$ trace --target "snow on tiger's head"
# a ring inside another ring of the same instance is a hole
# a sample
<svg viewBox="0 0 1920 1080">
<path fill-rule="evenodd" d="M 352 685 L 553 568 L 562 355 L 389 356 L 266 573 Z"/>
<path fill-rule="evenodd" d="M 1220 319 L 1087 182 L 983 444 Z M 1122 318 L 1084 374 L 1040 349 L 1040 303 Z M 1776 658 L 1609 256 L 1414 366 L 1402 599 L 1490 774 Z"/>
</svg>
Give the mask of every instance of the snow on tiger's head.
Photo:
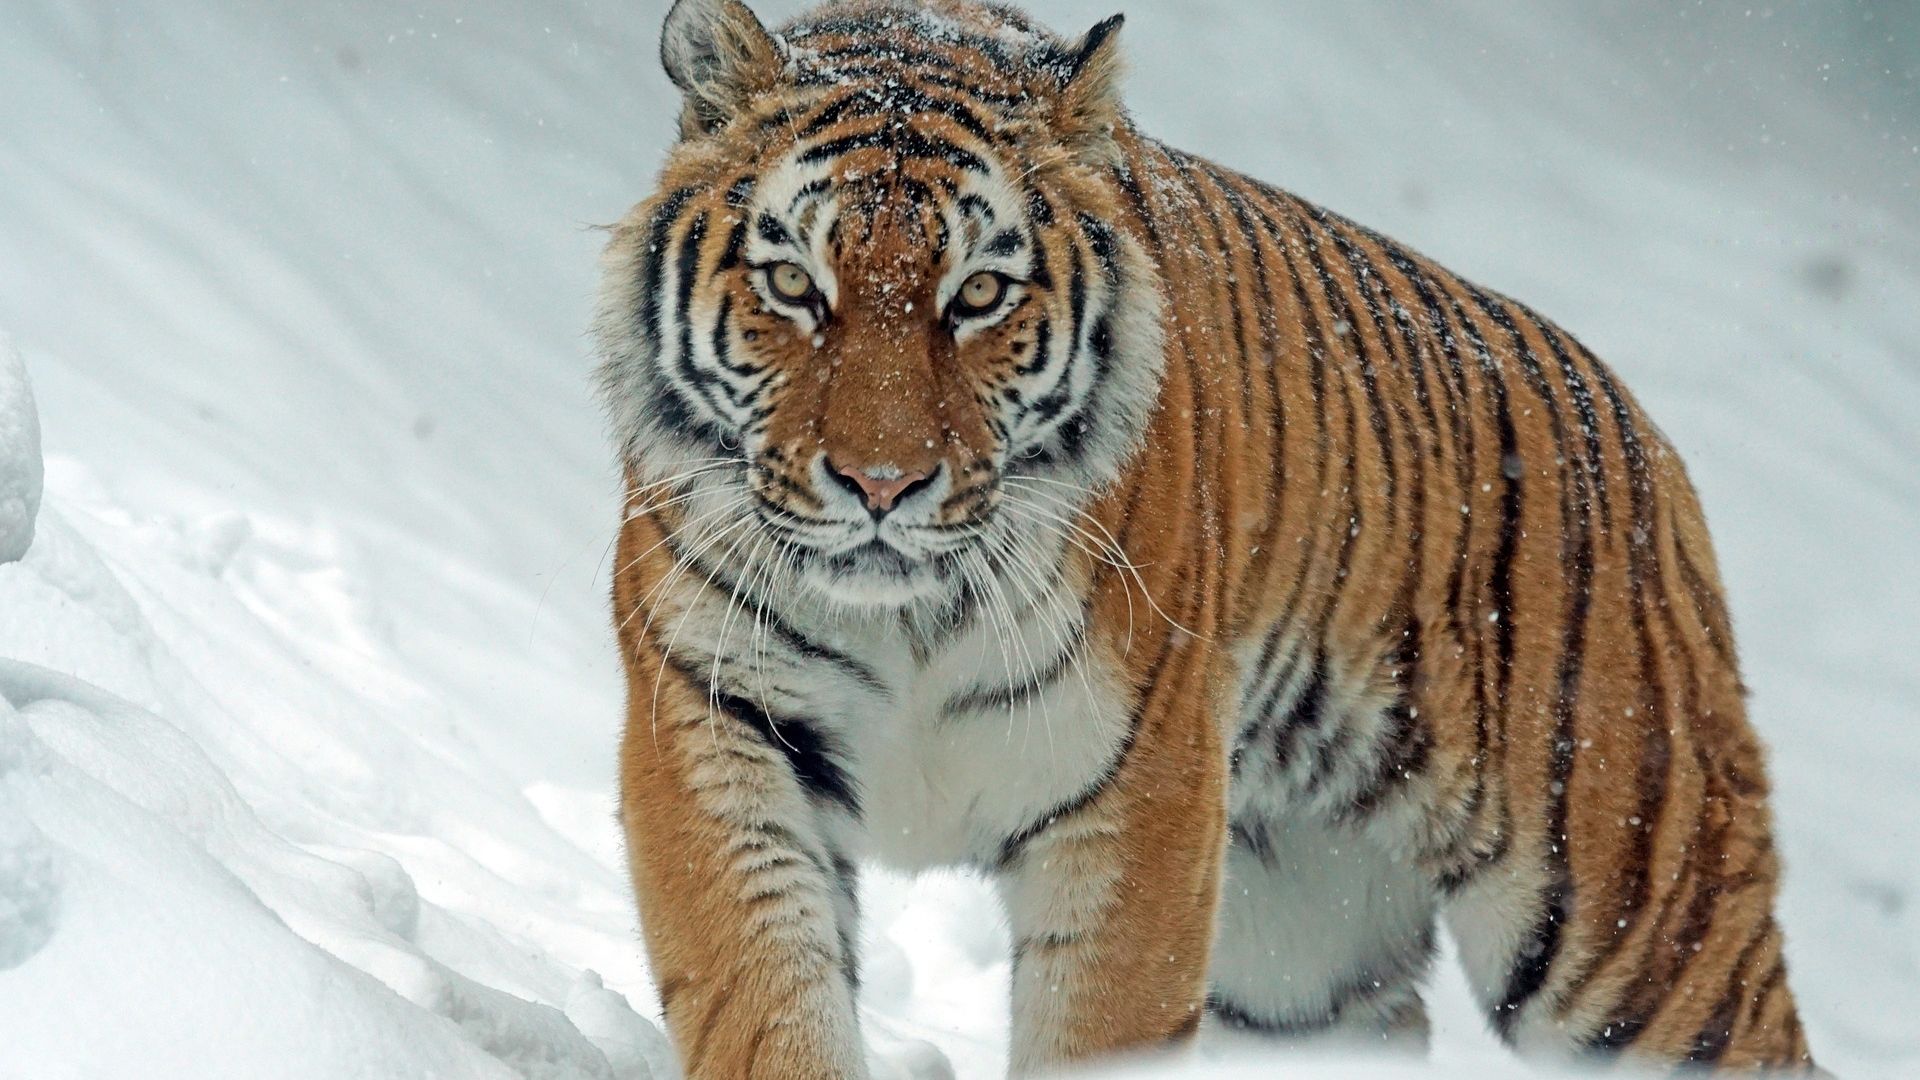
<svg viewBox="0 0 1920 1080">
<path fill-rule="evenodd" d="M 837 600 L 887 606 L 952 591 L 960 566 L 990 542 L 1020 482 L 1089 492 L 1111 480 L 1138 444 L 1161 376 L 1161 290 L 1152 265 L 1128 231 L 1116 172 L 1127 127 L 1118 96 L 1117 17 L 1068 42 L 1005 8 L 959 3 L 833 3 L 773 33 L 737 0 L 679 0 L 663 30 L 662 62 L 684 96 L 681 134 L 656 191 L 613 230 L 597 329 L 603 360 L 603 389 L 626 462 L 643 482 L 701 469 L 718 523 L 749 513 L 796 555 L 806 581 Z"/>
</svg>

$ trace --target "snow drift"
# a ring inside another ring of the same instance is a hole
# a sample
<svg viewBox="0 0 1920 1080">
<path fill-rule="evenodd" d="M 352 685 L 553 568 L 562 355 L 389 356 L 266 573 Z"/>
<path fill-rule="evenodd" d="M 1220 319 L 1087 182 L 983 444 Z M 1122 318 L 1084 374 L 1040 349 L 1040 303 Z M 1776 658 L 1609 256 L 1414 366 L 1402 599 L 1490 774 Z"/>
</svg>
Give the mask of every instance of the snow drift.
<svg viewBox="0 0 1920 1080">
<path fill-rule="evenodd" d="M 356 715 L 374 701 L 432 713 L 431 703 L 347 636 L 330 640 L 318 624 L 289 629 L 263 619 L 276 599 L 317 619 L 346 610 L 331 573 L 259 534 L 271 524 L 228 516 L 187 528 L 125 519 L 81 500 L 49 513 L 25 559 L 0 567 L 0 657 L 0 680 L 0 1016 L 6 1017 L 3 1062 L 70 1076 L 420 1076 L 642 1078 L 673 1073 L 662 1036 L 592 973 L 558 963 L 522 935 L 561 938 L 602 916 L 616 938 L 628 922 L 616 881 L 552 833 L 519 793 L 459 763 L 446 746 Z M 474 920 L 433 903 L 434 890 L 497 906 L 493 922 Z M 426 839 L 437 828 L 487 838 L 467 854 Z M 9 453 L 0 480 L 38 475 L 38 455 Z M 482 861 L 496 861 L 545 887 L 504 888 Z M 410 851 L 414 872 L 432 874 L 427 897 L 390 850 Z M 0 400 L 22 400 L 17 363 L 0 382 Z M 351 671 L 355 695 L 318 673 Z"/>
<path fill-rule="evenodd" d="M 31 545 L 42 492 L 43 474 L 38 417 L 23 361 L 8 338 L 0 334 L 0 563 L 13 562 L 23 557 Z"/>
</svg>

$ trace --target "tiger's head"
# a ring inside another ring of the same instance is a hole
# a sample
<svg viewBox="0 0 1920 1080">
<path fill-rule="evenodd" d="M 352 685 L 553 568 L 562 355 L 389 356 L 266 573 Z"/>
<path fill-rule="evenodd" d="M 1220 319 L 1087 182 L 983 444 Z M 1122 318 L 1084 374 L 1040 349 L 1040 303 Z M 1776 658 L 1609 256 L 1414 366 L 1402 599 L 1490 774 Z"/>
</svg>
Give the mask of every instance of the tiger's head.
<svg viewBox="0 0 1920 1080">
<path fill-rule="evenodd" d="M 1118 95 L 1117 16 L 1072 42 L 1047 34 L 1010 9 L 956 0 L 856 0 L 831 4 L 773 33 L 737 0 L 677 0 L 663 29 L 662 62 L 684 96 L 680 135 L 656 192 L 616 227 L 606 257 L 597 335 L 605 396 L 627 468 L 649 507 L 670 503 L 692 537 L 708 537 L 709 560 L 770 554 L 818 597 L 851 606 L 895 606 L 956 596 L 966 580 L 1021 555 L 1033 515 L 1063 516 L 1113 480 L 1140 443 L 1162 376 L 1161 286 L 1154 265 L 1123 225 L 1130 211 L 1120 180 L 1126 121 Z"/>
</svg>

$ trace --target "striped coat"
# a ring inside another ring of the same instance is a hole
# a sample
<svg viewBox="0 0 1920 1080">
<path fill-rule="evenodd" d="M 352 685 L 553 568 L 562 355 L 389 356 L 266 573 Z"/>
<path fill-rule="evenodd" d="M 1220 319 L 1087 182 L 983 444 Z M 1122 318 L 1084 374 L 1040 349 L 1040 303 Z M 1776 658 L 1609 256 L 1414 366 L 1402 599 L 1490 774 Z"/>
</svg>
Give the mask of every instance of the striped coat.
<svg viewBox="0 0 1920 1080">
<path fill-rule="evenodd" d="M 735 0 L 681 0 L 667 20 L 662 58 L 685 95 L 683 133 L 653 194 L 613 231 L 598 325 L 605 394 L 629 484 L 613 603 L 630 686 L 621 804 L 646 939 L 674 1039 L 692 1077 L 864 1075 L 857 1016 L 857 865 L 973 867 L 998 882 L 1015 933 L 1013 1067 L 1021 1073 L 1220 1029 L 1222 1038 L 1423 1041 L 1422 985 L 1444 917 L 1494 1029 L 1523 1052 L 1811 1069 L 1785 972 L 1762 751 L 1746 723 L 1732 633 L 1701 511 L 1679 458 L 1608 368 L 1553 323 L 1336 214 L 1142 136 L 1119 104 L 1117 18 L 1067 42 L 1009 9 L 951 0 L 835 2 L 773 34 Z"/>
</svg>

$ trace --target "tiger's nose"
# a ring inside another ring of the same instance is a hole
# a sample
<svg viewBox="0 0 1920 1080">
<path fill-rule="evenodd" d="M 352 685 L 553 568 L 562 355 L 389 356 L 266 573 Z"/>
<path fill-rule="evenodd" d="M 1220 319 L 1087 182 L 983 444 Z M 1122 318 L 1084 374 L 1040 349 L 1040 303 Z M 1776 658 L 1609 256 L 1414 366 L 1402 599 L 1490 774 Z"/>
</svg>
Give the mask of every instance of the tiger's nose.
<svg viewBox="0 0 1920 1080">
<path fill-rule="evenodd" d="M 872 466 L 861 468 L 849 468 L 828 463 L 832 473 L 856 494 L 862 497 L 868 510 L 878 515 L 892 510 L 899 500 L 928 481 L 930 476 L 925 472 L 907 473 L 891 466 Z"/>
</svg>

